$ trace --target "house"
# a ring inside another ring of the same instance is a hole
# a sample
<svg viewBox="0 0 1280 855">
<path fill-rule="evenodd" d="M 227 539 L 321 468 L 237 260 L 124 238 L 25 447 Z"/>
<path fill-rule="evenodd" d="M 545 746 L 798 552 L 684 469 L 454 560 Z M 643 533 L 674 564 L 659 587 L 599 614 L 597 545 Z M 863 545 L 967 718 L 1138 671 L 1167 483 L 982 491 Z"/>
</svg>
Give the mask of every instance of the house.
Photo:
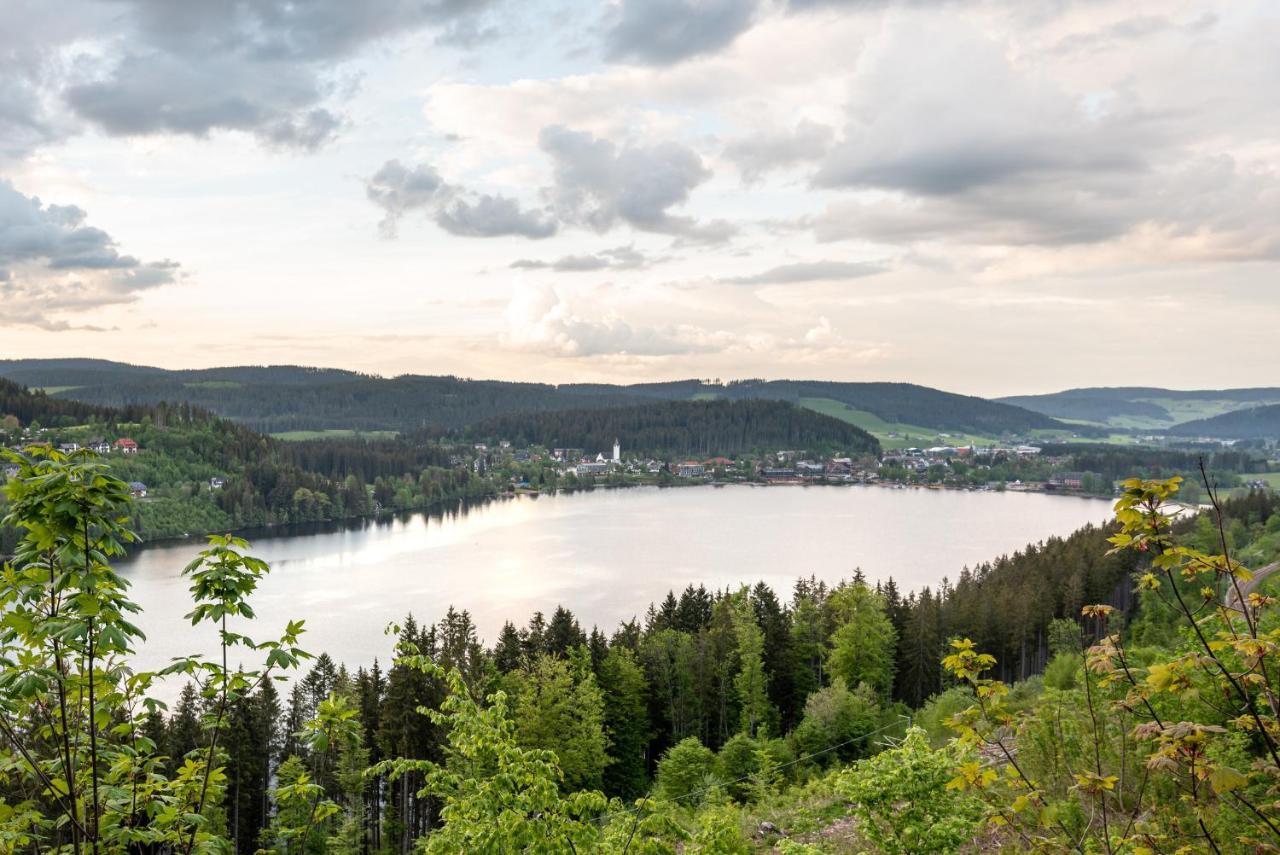
<svg viewBox="0 0 1280 855">
<path fill-rule="evenodd" d="M 706 473 L 706 467 L 701 463 L 694 461 L 685 461 L 677 465 L 676 474 L 679 477 L 686 478 L 703 477 Z"/>
<path fill-rule="evenodd" d="M 735 465 L 734 461 L 728 458 L 721 456 L 716 456 L 704 462 L 704 466 L 714 468 L 724 468 L 731 467 Z"/>
<path fill-rule="evenodd" d="M 144 498 L 147 494 L 147 486 L 143 483 L 138 481 L 134 481 L 129 484 L 130 493 L 136 498 Z"/>
<path fill-rule="evenodd" d="M 137 442 L 130 438 L 122 437 L 115 441 L 114 448 L 122 454 L 136 454 L 139 449 Z"/>
<path fill-rule="evenodd" d="M 766 467 L 761 470 L 762 477 L 767 481 L 784 481 L 795 480 L 797 476 L 796 470 L 791 468 L 774 468 Z"/>
<path fill-rule="evenodd" d="M 221 477 L 215 476 L 210 478 L 209 485 L 211 490 L 221 490 L 225 485 L 225 480 Z"/>
<path fill-rule="evenodd" d="M 104 440 L 99 439 L 91 442 L 87 447 L 94 452 L 101 455 L 109 454 L 111 451 L 111 447 L 110 443 Z"/>
<path fill-rule="evenodd" d="M 73 453 L 79 451 L 81 447 L 78 443 L 72 442 L 60 443 L 57 449 L 61 452 L 67 454 Z"/>
<path fill-rule="evenodd" d="M 7 465 L 1 470 L 6 480 L 9 479 L 16 478 L 20 472 L 20 468 L 15 465 Z"/>
<path fill-rule="evenodd" d="M 597 461 L 599 462 L 585 462 L 578 464 L 575 470 L 576 474 L 581 477 L 607 475 L 611 465 L 607 462 Z"/>
</svg>

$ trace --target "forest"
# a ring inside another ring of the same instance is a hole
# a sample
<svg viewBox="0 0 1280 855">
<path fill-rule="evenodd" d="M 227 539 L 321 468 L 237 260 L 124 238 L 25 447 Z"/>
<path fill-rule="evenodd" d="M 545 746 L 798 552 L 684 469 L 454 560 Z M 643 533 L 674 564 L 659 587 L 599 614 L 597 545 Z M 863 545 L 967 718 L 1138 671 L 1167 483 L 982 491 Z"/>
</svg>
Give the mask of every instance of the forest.
<svg viewBox="0 0 1280 855">
<path fill-rule="evenodd" d="M 1225 437 L 1237 439 L 1273 439 L 1280 435 L 1280 404 L 1272 404 L 1233 411 L 1209 418 L 1186 422 L 1173 428 L 1172 432 L 1182 436 L 1194 437 L 1203 436 Z"/>
<path fill-rule="evenodd" d="M 522 383 L 413 375 L 384 378 L 347 371 L 286 366 L 251 366 L 175 371 L 96 360 L 0 360 L 0 376 L 31 386 L 54 388 L 56 396 L 111 406 L 184 400 L 260 431 L 271 433 L 302 429 L 410 430 L 463 428 L 484 420 L 509 414 L 636 406 L 652 400 L 759 399 L 799 402 L 803 398 L 831 398 L 891 422 L 904 422 L 922 427 L 999 435 L 1042 428 L 1059 429 L 1068 427 L 1045 415 L 1010 405 L 906 383 L 855 383 L 749 380 L 728 382 L 695 380 L 630 385 Z"/>
<path fill-rule="evenodd" d="M 566 607 L 510 623 L 487 645 L 464 609 L 450 607 L 430 622 L 403 617 L 394 663 L 340 663 L 305 648 L 305 626 L 296 620 L 263 641 L 227 629 L 227 616 L 252 617 L 251 594 L 267 568 L 241 539 L 217 535 L 184 572 L 192 586 L 192 622 L 221 626 L 222 657 L 180 658 L 155 676 L 125 668 L 137 631 L 127 617 L 135 608 L 109 562 L 131 539 L 128 489 L 91 456 L 34 449 L 8 487 L 8 524 L 24 533 L 0 585 L 0 721 L 5 739 L 0 836 L 22 850 L 156 847 L 170 851 L 427 852 L 958 852 L 973 846 L 1000 851 L 1072 851 L 1087 838 L 1090 851 L 1253 852 L 1276 843 L 1276 809 L 1267 799 L 1280 768 L 1267 761 L 1280 729 L 1265 693 L 1278 636 L 1268 587 L 1248 590 L 1248 570 L 1280 555 L 1280 496 L 1258 491 L 1215 505 L 1215 511 L 1171 521 L 1160 509 L 1179 482 L 1129 480 L 1114 522 L 1029 547 L 930 590 L 902 593 L 891 580 L 871 584 L 859 573 L 836 584 L 801 578 L 788 593 L 757 584 L 712 591 L 690 585 L 615 628 L 583 627 Z M 159 677 L 187 685 L 170 711 L 148 694 Z"/>
<path fill-rule="evenodd" d="M 742 401 L 658 401 L 639 406 L 604 409 L 584 409 L 503 416 L 482 421 L 467 430 L 470 437 L 492 441 L 507 439 L 519 446 L 564 447 L 590 449 L 609 449 L 616 438 L 622 440 L 629 453 L 666 458 L 670 455 L 704 457 L 783 449 L 879 454 L 879 443 L 874 437 L 853 425 L 780 401 L 746 400 Z"/>
</svg>

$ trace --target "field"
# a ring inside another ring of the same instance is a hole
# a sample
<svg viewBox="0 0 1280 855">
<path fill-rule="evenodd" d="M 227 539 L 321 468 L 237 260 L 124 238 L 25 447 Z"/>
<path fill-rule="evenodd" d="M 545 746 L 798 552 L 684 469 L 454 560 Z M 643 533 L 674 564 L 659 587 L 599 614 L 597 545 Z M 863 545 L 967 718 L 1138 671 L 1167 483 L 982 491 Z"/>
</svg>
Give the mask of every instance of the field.
<svg viewBox="0 0 1280 855">
<path fill-rule="evenodd" d="M 808 409 L 831 416 L 866 430 L 878 439 L 885 449 L 891 449 L 941 444 L 956 445 L 990 445 L 998 442 L 994 437 L 956 432 L 940 432 L 934 429 L 913 425 L 888 422 L 870 412 L 859 410 L 837 401 L 825 398 L 802 398 L 799 403 Z"/>
<path fill-rule="evenodd" d="M 368 431 L 359 431 L 351 429 L 331 429 L 327 430 L 301 430 L 281 432 L 270 434 L 274 438 L 286 441 L 300 441 L 320 439 L 368 439 L 372 440 L 387 439 L 393 439 L 398 435 L 397 431 L 382 430 Z"/>
</svg>

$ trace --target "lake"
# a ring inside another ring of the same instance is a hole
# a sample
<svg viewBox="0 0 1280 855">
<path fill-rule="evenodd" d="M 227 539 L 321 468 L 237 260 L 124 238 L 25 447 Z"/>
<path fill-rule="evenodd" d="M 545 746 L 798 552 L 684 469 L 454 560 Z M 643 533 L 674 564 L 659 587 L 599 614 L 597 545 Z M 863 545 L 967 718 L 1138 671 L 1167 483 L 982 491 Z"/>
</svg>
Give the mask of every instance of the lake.
<svg viewBox="0 0 1280 855">
<path fill-rule="evenodd" d="M 870 580 L 893 577 L 903 593 L 955 577 L 962 569 L 1110 517 L 1110 501 L 1040 494 L 845 487 L 744 486 L 618 489 L 505 499 L 440 516 L 418 514 L 287 536 L 258 536 L 251 551 L 273 567 L 252 601 L 258 616 L 249 634 L 259 640 L 271 637 L 291 618 L 306 619 L 305 647 L 355 667 L 389 659 L 393 643 L 382 630 L 411 611 L 419 622 L 436 622 L 450 604 L 470 610 L 486 643 L 492 643 L 505 619 L 522 626 L 536 609 L 549 615 L 559 603 L 569 607 L 588 631 L 594 623 L 610 634 L 619 621 L 643 615 L 648 604 L 691 583 L 716 588 L 765 580 L 785 601 L 796 578 L 812 574 L 833 583 L 861 568 Z M 214 633 L 195 633 L 183 616 L 190 608 L 186 582 L 179 573 L 202 544 L 174 543 L 143 548 L 118 565 L 144 610 L 139 623 L 149 638 L 139 649 L 138 667 L 155 668 L 175 655 L 213 649 Z"/>
</svg>

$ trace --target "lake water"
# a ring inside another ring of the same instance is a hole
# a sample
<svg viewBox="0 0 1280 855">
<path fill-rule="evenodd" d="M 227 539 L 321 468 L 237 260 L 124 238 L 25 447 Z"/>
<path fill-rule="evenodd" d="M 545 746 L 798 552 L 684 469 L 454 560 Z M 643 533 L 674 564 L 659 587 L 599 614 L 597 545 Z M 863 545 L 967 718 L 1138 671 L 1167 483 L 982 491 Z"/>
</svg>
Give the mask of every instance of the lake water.
<svg viewBox="0 0 1280 855">
<path fill-rule="evenodd" d="M 860 567 L 871 580 L 893 577 L 903 592 L 955 577 L 961 570 L 1053 535 L 1063 535 L 1111 516 L 1109 501 L 1038 494 L 967 492 L 852 487 L 726 487 L 609 490 L 501 500 L 443 516 L 415 515 L 298 535 L 256 537 L 251 551 L 273 567 L 252 601 L 258 616 L 249 634 L 262 641 L 292 618 L 306 619 L 305 647 L 353 666 L 388 660 L 393 645 L 382 630 L 411 611 L 420 622 L 435 622 L 450 604 L 470 610 L 485 641 L 491 644 L 505 619 L 522 625 L 536 609 L 549 615 L 559 603 L 569 607 L 588 630 L 595 623 L 610 634 L 619 621 L 643 615 L 648 604 L 691 583 L 716 588 L 765 580 L 786 600 L 796 578 L 812 574 L 833 583 Z M 213 633 L 196 634 L 182 617 L 190 608 L 186 582 L 179 573 L 202 545 L 181 543 L 144 548 L 118 565 L 145 611 L 139 622 L 149 638 L 139 651 L 138 667 L 155 668 L 175 655 L 213 649 Z"/>
</svg>

